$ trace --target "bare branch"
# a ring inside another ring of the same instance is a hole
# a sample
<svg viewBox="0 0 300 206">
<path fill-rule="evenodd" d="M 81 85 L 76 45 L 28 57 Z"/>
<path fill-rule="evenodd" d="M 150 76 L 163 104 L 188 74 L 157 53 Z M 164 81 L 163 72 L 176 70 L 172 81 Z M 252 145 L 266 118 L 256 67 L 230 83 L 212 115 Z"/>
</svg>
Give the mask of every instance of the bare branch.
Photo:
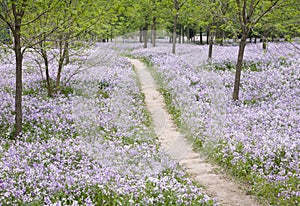
<svg viewBox="0 0 300 206">
<path fill-rule="evenodd" d="M 242 16 L 241 4 L 240 0 L 236 0 L 236 1 L 238 8 L 238 16 L 240 24 L 242 25 L 243 21 L 242 18 L 243 14 Z"/>
<path fill-rule="evenodd" d="M 255 5 L 250 5 L 252 6 L 252 10 L 250 7 L 250 11 L 249 16 L 251 18 L 253 16 L 254 12 L 256 9 L 256 8 L 260 2 L 260 0 L 258 0 Z M 251 2 L 253 3 L 254 0 Z"/>
<path fill-rule="evenodd" d="M 242 0 L 244 1 L 242 13 L 243 24 L 244 26 L 247 25 L 248 21 L 247 13 L 246 9 L 247 11 L 247 0 Z"/>
</svg>

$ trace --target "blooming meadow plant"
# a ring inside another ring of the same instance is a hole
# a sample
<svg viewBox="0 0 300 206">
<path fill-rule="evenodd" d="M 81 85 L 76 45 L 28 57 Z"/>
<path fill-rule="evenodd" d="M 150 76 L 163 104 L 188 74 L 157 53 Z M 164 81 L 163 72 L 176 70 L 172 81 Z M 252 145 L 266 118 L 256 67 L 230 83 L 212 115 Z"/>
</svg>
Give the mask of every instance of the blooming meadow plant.
<svg viewBox="0 0 300 206">
<path fill-rule="evenodd" d="M 170 46 L 160 45 L 159 47 L 146 50 L 135 50 L 132 54 L 141 58 L 145 58 L 153 64 L 161 82 L 162 87 L 166 90 L 172 101 L 170 102 L 180 114 L 179 120 L 190 135 L 196 138 L 205 147 L 211 147 L 210 155 L 231 170 L 236 176 L 243 177 L 253 186 L 253 191 L 267 199 L 270 204 L 299 204 L 300 200 L 299 186 L 300 182 L 299 163 L 300 153 L 300 74 L 299 66 L 300 52 L 289 43 L 271 43 L 265 53 L 261 48 L 261 44 L 248 44 L 245 53 L 245 65 L 242 73 L 240 99 L 237 103 L 231 100 L 234 81 L 234 66 L 236 61 L 238 46 L 215 46 L 212 62 L 207 63 L 206 56 L 209 46 L 178 45 L 178 55 L 169 54 Z"/>
<path fill-rule="evenodd" d="M 9 140 L 12 133 L 14 101 L 14 65 L 9 62 L 1 62 L 0 67 L 1 72 L 0 87 L 1 98 L 0 111 L 0 205 L 122 205 L 213 205 L 217 204 L 210 198 L 202 193 L 202 189 L 194 185 L 168 156 L 162 152 L 155 142 L 155 137 L 151 124 L 151 120 L 146 110 L 135 72 L 127 59 L 121 58 L 108 46 L 100 44 L 88 51 L 90 55 L 82 69 L 83 72 L 77 74 L 68 83 L 67 87 L 72 88 L 66 93 L 58 93 L 53 99 L 47 96 L 40 71 L 32 66 L 28 55 L 25 59 L 27 65 L 24 69 L 24 93 L 23 97 L 24 127 L 22 134 L 17 140 Z M 67 71 L 62 78 L 65 82 L 70 72 L 79 68 L 75 62 L 65 67 Z M 55 65 L 51 64 L 51 78 L 55 77 Z M 105 57 L 101 63 L 99 57 Z"/>
</svg>

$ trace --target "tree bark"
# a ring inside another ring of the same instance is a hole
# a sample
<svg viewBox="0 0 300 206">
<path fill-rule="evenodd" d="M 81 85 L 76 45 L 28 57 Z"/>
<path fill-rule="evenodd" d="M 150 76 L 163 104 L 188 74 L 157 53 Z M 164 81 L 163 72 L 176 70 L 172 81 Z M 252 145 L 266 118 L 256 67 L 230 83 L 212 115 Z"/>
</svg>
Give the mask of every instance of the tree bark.
<svg viewBox="0 0 300 206">
<path fill-rule="evenodd" d="M 221 32 L 221 37 L 220 46 L 224 46 L 225 32 L 223 29 Z"/>
<path fill-rule="evenodd" d="M 62 69 L 63 69 L 64 63 L 66 57 L 67 51 L 67 41 L 61 40 L 59 43 L 59 49 L 60 51 L 58 64 L 58 68 L 56 80 L 56 91 L 60 90 L 60 85 Z"/>
<path fill-rule="evenodd" d="M 141 27 L 139 34 L 139 42 L 142 43 L 143 43 L 143 29 Z"/>
<path fill-rule="evenodd" d="M 43 59 L 45 68 L 46 78 L 47 92 L 49 97 L 52 97 L 52 90 L 50 78 L 49 71 L 49 63 L 48 58 L 47 51 L 45 47 L 45 38 L 42 42 L 41 40 L 40 46 L 41 50 L 40 48 L 41 55 Z"/>
<path fill-rule="evenodd" d="M 262 39 L 262 45 L 263 51 L 266 51 L 267 49 L 267 38 L 265 34 Z"/>
<path fill-rule="evenodd" d="M 16 64 L 16 84 L 15 105 L 15 132 L 14 137 L 16 138 L 22 131 L 22 88 L 23 90 L 22 83 L 22 67 L 23 57 L 21 45 L 21 17 L 17 15 L 16 17 L 15 15 L 15 21 L 14 40 L 14 48 Z"/>
<path fill-rule="evenodd" d="M 183 25 L 182 30 L 182 42 L 184 45 L 185 41 L 185 27 Z"/>
<path fill-rule="evenodd" d="M 49 73 L 49 64 L 47 59 L 45 62 L 45 66 L 46 78 L 47 86 L 48 96 L 50 97 L 54 96 L 52 94 L 52 90 L 51 79 Z"/>
<path fill-rule="evenodd" d="M 148 38 L 148 25 L 145 25 L 145 26 L 143 30 L 143 40 L 144 44 L 143 48 L 147 48 Z"/>
<path fill-rule="evenodd" d="M 234 84 L 233 99 L 235 101 L 239 99 L 239 93 L 240 83 L 241 75 L 243 60 L 244 52 L 246 45 L 247 34 L 243 34 L 241 40 L 239 44 L 239 48 L 238 57 L 236 68 L 235 80 Z"/>
<path fill-rule="evenodd" d="M 179 33 L 178 43 L 181 44 L 181 25 L 179 23 L 179 30 L 178 35 Z"/>
<path fill-rule="evenodd" d="M 196 37 L 195 39 L 196 33 L 194 29 L 193 29 L 191 30 L 192 34 L 191 37 L 192 35 L 192 40 L 195 44 L 196 40 Z"/>
<path fill-rule="evenodd" d="M 207 29 L 207 30 L 206 44 L 209 44 L 210 30 L 209 26 Z"/>
<path fill-rule="evenodd" d="M 178 18 L 178 14 L 177 12 L 174 16 L 173 29 L 172 45 L 172 53 L 175 54 L 176 52 L 176 38 L 177 32 L 176 34 L 177 28 L 177 22 Z"/>
<path fill-rule="evenodd" d="M 69 41 L 67 40 L 66 39 L 65 46 L 65 65 L 68 65 L 70 62 L 69 45 Z M 69 38 L 69 35 L 66 37 Z M 108 39 L 107 42 L 109 41 Z"/>
<path fill-rule="evenodd" d="M 214 32 L 211 31 L 210 33 L 209 40 L 209 47 L 208 58 L 209 62 L 212 58 L 213 44 Z"/>
<path fill-rule="evenodd" d="M 200 42 L 201 46 L 203 43 L 203 39 L 202 30 L 202 26 L 200 29 Z"/>
<path fill-rule="evenodd" d="M 50 76 L 49 71 L 49 63 L 48 58 L 47 51 L 42 47 L 41 51 L 42 57 L 44 61 L 45 68 L 46 78 L 47 89 L 48 97 L 52 97 L 53 96 L 52 93 L 52 88 Z"/>
<path fill-rule="evenodd" d="M 156 45 L 156 17 L 153 17 L 152 32 L 152 46 L 155 47 Z"/>
</svg>

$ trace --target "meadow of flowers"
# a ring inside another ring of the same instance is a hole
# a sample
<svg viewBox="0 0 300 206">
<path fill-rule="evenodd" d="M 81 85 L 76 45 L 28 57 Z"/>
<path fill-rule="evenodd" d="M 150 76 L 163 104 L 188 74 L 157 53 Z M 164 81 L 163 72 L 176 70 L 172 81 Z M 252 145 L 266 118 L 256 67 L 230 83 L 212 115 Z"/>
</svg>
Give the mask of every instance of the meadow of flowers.
<svg viewBox="0 0 300 206">
<path fill-rule="evenodd" d="M 75 70 L 80 72 L 71 79 L 61 92 L 57 94 L 52 98 L 47 97 L 45 85 L 39 68 L 32 63 L 33 54 L 26 54 L 24 61 L 24 93 L 23 97 L 24 127 L 22 135 L 17 140 L 10 140 L 13 132 L 14 90 L 15 85 L 14 76 L 13 54 L 1 51 L 0 80 L 0 205 L 22 205 L 26 204 L 35 205 L 216 205 L 215 201 L 202 193 L 202 189 L 192 184 L 176 163 L 160 150 L 159 146 L 156 142 L 149 114 L 145 108 L 144 102 L 134 70 L 128 60 L 119 56 L 113 49 L 115 45 L 100 44 L 88 50 L 83 57 L 72 59 L 71 64 L 64 68 L 62 82 L 68 80 Z M 50 62 L 50 72 L 52 79 L 56 73 L 56 63 Z"/>
<path fill-rule="evenodd" d="M 253 187 L 250 192 L 263 197 L 272 205 L 296 205 L 300 203 L 300 83 L 300 51 L 288 43 L 270 43 L 267 51 L 263 51 L 260 44 L 248 44 L 245 53 L 245 60 L 241 82 L 240 100 L 236 102 L 231 101 L 235 74 L 234 67 L 236 61 L 238 46 L 215 46 L 213 52 L 213 58 L 209 63 L 207 60 L 208 46 L 184 45 L 177 45 L 177 55 L 170 54 L 170 45 L 161 44 L 156 48 L 151 48 L 146 50 L 140 49 L 133 51 L 132 55 L 142 58 L 151 63 L 158 76 L 157 80 L 163 88 L 165 95 L 170 98 L 174 113 L 180 125 L 194 138 L 199 145 L 203 146 L 205 152 L 227 168 L 236 176 L 241 177 Z"/>
</svg>

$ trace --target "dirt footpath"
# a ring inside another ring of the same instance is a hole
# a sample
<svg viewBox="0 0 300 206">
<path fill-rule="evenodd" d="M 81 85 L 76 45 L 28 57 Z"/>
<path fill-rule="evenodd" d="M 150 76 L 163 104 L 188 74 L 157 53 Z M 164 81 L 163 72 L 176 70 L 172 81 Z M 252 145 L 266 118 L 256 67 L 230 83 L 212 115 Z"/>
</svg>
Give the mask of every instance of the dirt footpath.
<svg viewBox="0 0 300 206">
<path fill-rule="evenodd" d="M 200 184 L 203 188 L 205 193 L 211 197 L 216 199 L 221 205 L 230 206 L 254 206 L 259 205 L 251 197 L 245 194 L 237 183 L 234 182 L 224 175 L 216 172 L 217 167 L 210 164 L 202 157 L 197 153 L 192 150 L 193 144 L 187 141 L 181 133 L 177 129 L 170 115 L 166 110 L 166 107 L 162 96 L 158 91 L 154 80 L 149 71 L 147 71 L 143 63 L 138 60 L 130 59 L 131 63 L 135 66 L 142 86 L 142 91 L 145 95 L 145 100 L 147 107 L 151 114 L 155 127 L 155 131 L 164 150 L 173 158 L 178 161 L 181 166 L 190 174 L 192 179 Z"/>
</svg>

